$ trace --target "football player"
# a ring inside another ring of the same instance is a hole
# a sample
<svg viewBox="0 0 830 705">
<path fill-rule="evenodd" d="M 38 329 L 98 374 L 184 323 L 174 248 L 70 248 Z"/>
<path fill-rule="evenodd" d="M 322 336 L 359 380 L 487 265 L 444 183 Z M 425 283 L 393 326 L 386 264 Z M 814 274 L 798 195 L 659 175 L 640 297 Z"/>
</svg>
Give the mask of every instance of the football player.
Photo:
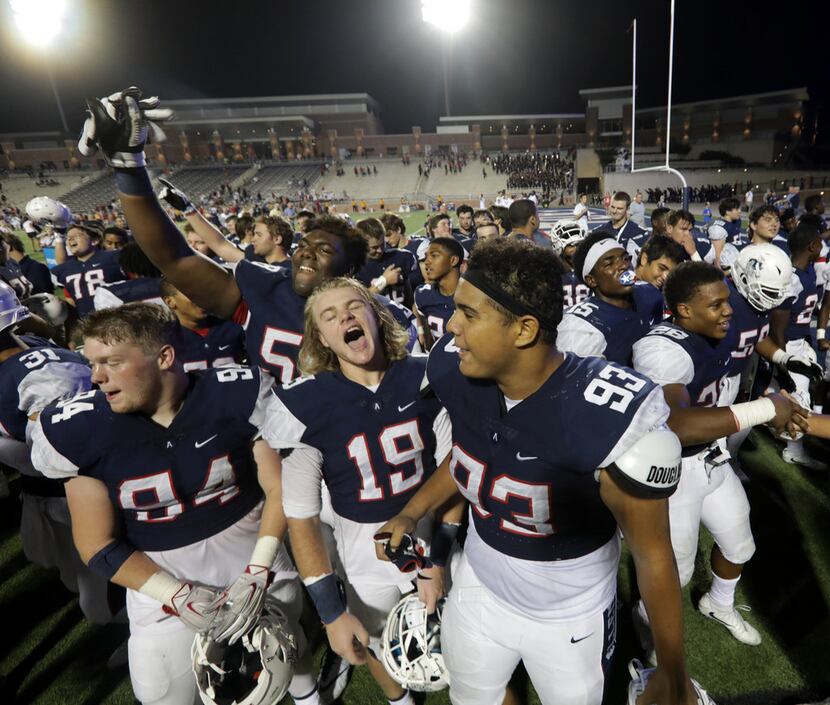
<svg viewBox="0 0 830 705">
<path fill-rule="evenodd" d="M 583 358 L 558 352 L 555 333 L 563 312 L 558 260 L 553 253 L 524 242 L 501 240 L 478 245 L 455 293 L 456 310 L 448 326 L 449 333 L 431 351 L 427 370 L 429 385 L 448 410 L 452 422 L 453 444 L 450 467 L 442 466 L 397 516 L 381 530 L 392 534 L 391 548 L 428 512 L 460 493 L 468 500 L 470 521 L 465 547 L 442 616 L 442 652 L 450 673 L 450 697 L 454 705 L 499 705 L 514 667 L 522 660 L 542 703 L 599 705 L 603 694 L 604 666 L 614 653 L 616 628 L 616 576 L 620 550 L 619 525 L 634 555 L 640 589 L 656 618 L 661 662 L 643 702 L 693 704 L 694 697 L 685 668 L 680 592 L 669 539 L 667 500 L 679 478 L 680 445 L 664 424 L 670 414 L 660 388 L 641 375 L 599 358 Z"/>
<path fill-rule="evenodd" d="M 209 315 L 175 287 L 168 279 L 161 279 L 160 292 L 164 304 L 174 313 L 182 328 L 177 353 L 186 371 L 228 366 L 241 363 L 245 360 L 245 337 L 243 328 L 232 321 L 224 321 Z"/>
<path fill-rule="evenodd" d="M 378 218 L 367 218 L 356 223 L 356 228 L 365 235 L 368 247 L 366 264 L 354 276 L 375 293 L 384 294 L 399 304 L 411 307 L 413 292 L 411 281 L 418 268 L 415 254 L 409 251 L 387 246 L 385 226 Z"/>
<path fill-rule="evenodd" d="M 635 298 L 634 275 L 630 268 L 630 256 L 621 243 L 601 230 L 592 233 L 578 245 L 573 260 L 577 277 L 592 290 L 592 296 L 565 311 L 557 331 L 558 350 L 584 356 L 599 356 L 622 365 L 631 366 L 631 345 L 647 333 L 652 321 L 662 319 L 663 305 L 661 293 L 652 287 L 648 290 L 640 288 L 638 293 L 653 293 L 651 297 Z"/>
<path fill-rule="evenodd" d="M 423 350 L 429 350 L 436 340 L 440 339 L 445 333 L 445 327 L 455 309 L 453 297 L 460 277 L 460 268 L 464 261 L 464 250 L 460 243 L 452 238 L 434 238 L 430 243 L 425 257 L 425 270 L 428 283 L 417 288 L 415 295 L 415 313 L 419 320 L 420 328 L 424 331 L 422 344 Z"/>
<path fill-rule="evenodd" d="M 283 462 L 284 481 L 283 496 L 293 552 L 299 570 L 326 630 L 332 649 L 353 664 L 365 663 L 391 704 L 412 705 L 411 698 L 386 672 L 375 656 L 387 615 L 412 585 L 393 565 L 376 561 L 372 540 L 381 525 L 398 512 L 448 456 L 451 436 L 446 413 L 436 398 L 421 393 L 427 358 L 407 356 L 405 336 L 388 313 L 359 282 L 341 277 L 321 283 L 306 303 L 306 332 L 299 359 L 303 373 L 310 374 L 273 391 L 262 435 L 273 449 L 292 449 Z M 346 581 L 345 593 L 332 568 L 320 529 L 321 487 L 324 483 L 331 501 L 330 516 Z M 441 556 L 434 550 L 431 557 L 436 566 L 424 569 L 418 582 L 419 594 L 431 612 L 443 590 L 442 568 L 453 538 L 449 539 Z M 453 536 L 458 527 L 440 524 L 438 530 Z M 429 519 L 418 529 L 422 537 L 429 538 Z"/>
<path fill-rule="evenodd" d="M 56 259 L 60 263 L 51 270 L 53 282 L 63 287 L 68 301 L 74 305 L 79 316 L 83 317 L 94 310 L 94 295 L 97 288 L 105 283 L 124 281 L 126 277 L 119 264 L 117 251 L 106 251 L 99 249 L 102 233 L 99 223 L 92 221 L 70 225 L 65 236 L 65 247 L 62 235 L 56 235 L 55 242 Z"/>
<path fill-rule="evenodd" d="M 118 261 L 121 268 L 127 277 L 125 281 L 101 285 L 94 291 L 93 304 L 96 311 L 105 308 L 112 308 L 131 302 L 163 303 L 160 292 L 161 276 L 159 271 L 136 243 L 131 242 L 118 252 Z"/>
<path fill-rule="evenodd" d="M 186 374 L 175 352 L 180 326 L 171 312 L 159 305 L 136 303 L 91 313 L 82 325 L 86 356 L 92 367 L 92 381 L 98 388 L 46 408 L 32 430 L 34 466 L 48 477 L 64 480 L 76 547 L 90 569 L 127 589 L 127 608 L 130 621 L 129 662 L 134 694 L 143 704 L 190 705 L 197 694 L 190 653 L 195 632 L 210 632 L 218 640 L 237 641 L 255 624 L 267 590 L 283 605 L 300 641 L 303 635 L 296 628 L 302 601 L 295 570 L 281 541 L 287 528 L 281 506 L 280 458 L 258 437 L 262 419 L 261 401 L 269 392 L 273 381 L 257 369 L 236 367 Z M 290 689 L 296 700 L 317 703 L 309 657 L 299 664 Z"/>
<path fill-rule="evenodd" d="M 120 199 L 135 239 L 167 278 L 196 304 L 217 317 L 244 325 L 249 362 L 259 366 L 278 380 L 286 383 L 296 376 L 296 358 L 303 335 L 303 308 L 307 297 L 319 283 L 327 278 L 356 272 L 366 260 L 366 244 L 360 233 L 339 218 L 323 216 L 315 220 L 293 254 L 291 269 L 240 260 L 231 273 L 190 249 L 176 225 L 168 217 L 155 196 L 146 170 L 143 149 L 148 133 L 145 115 L 129 90 L 100 101 L 90 101 L 90 114 L 78 148 L 92 154 L 100 146 L 108 160 L 113 165 Z M 414 316 L 401 307 L 389 303 L 390 309 L 415 340 Z M 129 144 L 133 131 L 140 136 L 140 144 Z M 152 108 L 150 115 L 156 115 L 164 109 Z"/>
<path fill-rule="evenodd" d="M 577 276 L 573 269 L 573 256 L 579 243 L 587 237 L 587 231 L 583 231 L 576 221 L 560 220 L 555 223 L 551 231 L 551 242 L 555 253 L 560 256 L 564 269 L 562 274 L 563 294 L 563 305 L 566 309 L 582 301 L 590 296 L 591 290 Z"/>
<path fill-rule="evenodd" d="M 660 234 L 652 236 L 646 241 L 637 258 L 637 264 L 635 268 L 637 283 L 649 284 L 658 290 L 662 291 L 666 278 L 675 266 L 686 259 L 683 248 L 671 238 Z"/>
<path fill-rule="evenodd" d="M 747 233 L 750 244 L 756 244 L 771 243 L 781 248 L 786 254 L 790 255 L 787 239 L 787 233 L 780 234 L 782 222 L 775 206 L 759 206 L 750 213 L 748 218 Z"/>
<path fill-rule="evenodd" d="M 720 269 L 702 262 L 683 262 L 669 274 L 663 291 L 674 322 L 657 325 L 633 346 L 634 368 L 661 386 L 671 411 L 668 425 L 678 436 L 683 446 L 682 474 L 677 492 L 669 499 L 671 538 L 682 586 L 691 580 L 697 551 L 700 522 L 712 533 L 715 542 L 711 553 L 712 585 L 697 606 L 701 613 L 725 626 L 738 641 L 752 645 L 761 644 L 761 635 L 742 618 L 734 603 L 735 590 L 744 565 L 753 555 L 755 546 L 749 521 L 749 505 L 743 487 L 728 462 L 728 456 L 716 442 L 741 429 L 767 423 L 782 429 L 795 420 L 803 424 L 798 405 L 778 394 L 754 401 L 718 408 L 717 402 L 728 373 L 731 352 L 736 346 L 736 332 L 731 326 L 733 311 L 729 303 L 730 292 Z M 655 622 L 647 604 L 635 608 L 635 625 Z M 649 649 L 648 638 L 643 638 L 645 649 Z"/>
<path fill-rule="evenodd" d="M 393 213 L 384 213 L 380 219 L 384 226 L 386 235 L 386 243 L 390 248 L 404 249 L 416 256 L 418 247 L 421 243 L 420 239 L 409 238 L 406 234 L 406 226 L 404 221 L 397 215 Z"/>
<path fill-rule="evenodd" d="M 817 356 L 811 340 L 811 321 L 819 299 L 815 268 L 815 263 L 820 255 L 822 243 L 821 236 L 816 228 L 806 224 L 797 226 L 789 235 L 788 242 L 793 268 L 790 291 L 787 299 L 770 313 L 770 338 L 788 354 L 796 356 L 807 364 L 801 372 L 792 371 L 792 378 L 802 399 L 810 400 L 810 381 L 820 381 L 823 376 L 823 369 L 816 364 Z M 788 441 L 782 455 L 786 463 L 799 464 L 814 470 L 824 471 L 828 468 L 825 463 L 810 457 L 807 453 L 802 439 Z"/>
<path fill-rule="evenodd" d="M 21 538 L 24 553 L 30 561 L 46 567 L 57 567 L 62 582 L 71 591 L 78 593 L 81 610 L 89 621 L 100 624 L 108 622 L 112 615 L 107 598 L 107 581 L 90 570 L 81 560 L 73 544 L 71 525 L 62 483 L 44 478 L 31 464 L 27 430 L 31 421 L 51 402 L 89 390 L 91 386 L 89 368 L 84 359 L 76 353 L 49 345 L 42 339 L 18 334 L 17 326 L 31 315 L 21 304 L 11 289 L 0 281 L 0 461 L 18 471 L 22 505 Z"/>
<path fill-rule="evenodd" d="M 720 217 L 708 227 L 707 234 L 715 251 L 715 260 L 719 260 L 725 244 L 729 243 L 737 246 L 747 243 L 742 242 L 741 233 L 741 212 L 740 201 L 732 196 L 720 201 L 719 206 Z"/>
<path fill-rule="evenodd" d="M 628 253 L 632 261 L 636 261 L 640 250 L 648 237 L 648 233 L 629 217 L 629 207 L 632 199 L 628 193 L 621 191 L 615 193 L 611 199 L 608 211 L 611 220 L 599 228 L 612 235 Z"/>
</svg>

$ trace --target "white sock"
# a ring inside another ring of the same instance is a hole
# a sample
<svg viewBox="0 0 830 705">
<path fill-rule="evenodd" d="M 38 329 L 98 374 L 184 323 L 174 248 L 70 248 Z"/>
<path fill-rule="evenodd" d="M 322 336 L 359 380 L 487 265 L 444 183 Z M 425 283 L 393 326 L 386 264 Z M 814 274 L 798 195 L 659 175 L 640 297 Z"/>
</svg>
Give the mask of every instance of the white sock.
<svg viewBox="0 0 830 705">
<path fill-rule="evenodd" d="M 393 700 L 389 700 L 389 705 L 415 705 L 413 700 L 409 691 L 407 690 L 399 699 Z"/>
<path fill-rule="evenodd" d="M 803 441 L 802 439 L 795 441 L 787 441 L 787 448 L 791 456 L 796 457 L 804 457 L 806 454 Z"/>
<path fill-rule="evenodd" d="M 289 694 L 296 705 L 319 705 L 320 702 L 316 683 L 316 679 L 308 674 L 295 674 L 289 686 Z"/>
<path fill-rule="evenodd" d="M 712 601 L 719 607 L 726 609 L 731 609 L 734 605 L 735 590 L 740 579 L 740 577 L 728 580 L 724 579 L 713 573 L 712 583 L 709 592 Z"/>
</svg>

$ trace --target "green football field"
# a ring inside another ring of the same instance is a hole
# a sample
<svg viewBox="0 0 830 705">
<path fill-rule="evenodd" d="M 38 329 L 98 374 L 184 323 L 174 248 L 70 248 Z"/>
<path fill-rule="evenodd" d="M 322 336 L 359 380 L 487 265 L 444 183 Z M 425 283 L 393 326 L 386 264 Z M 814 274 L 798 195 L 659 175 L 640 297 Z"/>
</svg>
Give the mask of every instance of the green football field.
<svg viewBox="0 0 830 705">
<path fill-rule="evenodd" d="M 741 645 L 717 624 L 702 617 L 692 605 L 709 584 L 708 557 L 712 539 L 703 530 L 697 571 L 685 594 L 685 637 L 689 670 L 721 705 L 788 705 L 822 699 L 830 696 L 830 615 L 830 481 L 780 460 L 780 445 L 763 430 L 753 432 L 741 452 L 742 467 L 751 480 L 745 487 L 752 507 L 752 523 L 758 549 L 739 586 L 738 601 L 752 606 L 748 619 L 760 630 L 764 640 L 758 648 Z M 45 705 L 133 704 L 126 666 L 108 672 L 105 662 L 110 654 L 127 636 L 126 625 L 89 626 L 83 619 L 75 598 L 63 588 L 55 571 L 32 566 L 23 556 L 18 530 L 20 515 L 16 480 L 12 478 L 12 497 L 0 501 L 0 614 L 6 615 L 5 637 L 0 648 L 0 705 L 15 703 L 41 703 Z M 604 701 L 609 705 L 624 704 L 627 683 L 626 660 L 638 654 L 629 613 L 635 592 L 631 562 L 624 553 L 619 576 L 621 607 L 617 650 Z M 352 705 L 384 705 L 386 701 L 363 668 L 356 670 L 342 702 Z M 539 703 L 521 671 L 513 679 L 522 702 Z M 830 444 L 808 441 L 814 457 L 830 458 Z M 414 231 L 423 224 L 423 212 L 409 215 L 407 229 Z M 428 705 L 450 703 L 445 692 L 426 697 Z"/>
</svg>

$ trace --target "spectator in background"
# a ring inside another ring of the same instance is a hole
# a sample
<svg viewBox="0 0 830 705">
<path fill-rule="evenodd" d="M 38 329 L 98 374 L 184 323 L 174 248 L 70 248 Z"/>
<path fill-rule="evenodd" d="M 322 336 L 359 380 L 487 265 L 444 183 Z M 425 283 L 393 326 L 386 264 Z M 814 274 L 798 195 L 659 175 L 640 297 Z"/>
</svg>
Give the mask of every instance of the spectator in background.
<svg viewBox="0 0 830 705">
<path fill-rule="evenodd" d="M 474 211 L 473 218 L 476 231 L 481 225 L 494 223 L 494 219 L 492 214 L 489 210 L 483 209 L 478 210 Z"/>
<path fill-rule="evenodd" d="M 709 201 L 706 201 L 702 212 L 703 219 L 703 223 L 704 227 L 708 227 L 712 220 L 712 212 Z"/>
<path fill-rule="evenodd" d="M 670 212 L 670 209 L 663 207 L 658 207 L 653 210 L 651 214 L 651 225 L 652 223 L 651 234 L 654 235 L 661 234 L 666 236 L 667 232 L 666 226 L 667 224 L 667 218 Z"/>
<path fill-rule="evenodd" d="M 747 213 L 751 212 L 753 205 L 754 198 L 754 194 L 751 186 L 747 191 L 745 195 L 745 204 Z"/>
<path fill-rule="evenodd" d="M 48 267 L 44 264 L 29 257 L 25 250 L 23 242 L 18 236 L 12 233 L 2 233 L 2 242 L 7 251 L 9 259 L 17 263 L 22 273 L 31 283 L 33 287 L 32 294 L 53 293 L 54 287 Z"/>
<path fill-rule="evenodd" d="M 508 208 L 503 206 L 493 205 L 490 210 L 495 223 L 499 228 L 500 237 L 505 237 L 509 234 L 511 227 Z"/>
<path fill-rule="evenodd" d="M 635 195 L 634 200 L 629 206 L 629 219 L 642 229 L 645 229 L 645 207 L 643 201 L 643 194 L 638 190 Z"/>
<path fill-rule="evenodd" d="M 581 229 L 586 233 L 588 230 L 588 216 L 589 212 L 588 203 L 588 197 L 586 193 L 581 193 L 578 198 L 578 202 L 574 208 L 573 215 L 575 221 L 579 224 Z"/>
<path fill-rule="evenodd" d="M 128 232 L 117 225 L 113 225 L 105 227 L 102 245 L 103 251 L 120 251 L 125 247 L 128 241 Z"/>
</svg>

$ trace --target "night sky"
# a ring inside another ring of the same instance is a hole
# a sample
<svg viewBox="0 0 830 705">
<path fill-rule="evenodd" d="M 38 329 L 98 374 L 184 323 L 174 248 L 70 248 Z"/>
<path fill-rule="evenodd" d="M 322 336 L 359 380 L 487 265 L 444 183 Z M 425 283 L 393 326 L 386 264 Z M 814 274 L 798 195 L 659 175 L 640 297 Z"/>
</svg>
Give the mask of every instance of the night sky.
<svg viewBox="0 0 830 705">
<path fill-rule="evenodd" d="M 408 132 L 413 124 L 432 132 L 443 107 L 440 42 L 447 37 L 420 21 L 420 0 L 236 0 L 220 3 L 167 0 L 70 0 L 70 19 L 50 58 L 71 129 L 81 128 L 85 94 L 101 95 L 134 83 L 164 98 L 186 98 L 368 92 L 382 104 L 387 132 Z M 453 41 L 451 84 L 453 114 L 503 114 L 583 111 L 578 89 L 629 84 L 631 73 L 631 37 L 626 32 L 635 14 L 639 21 L 639 107 L 666 104 L 669 1 L 474 0 L 474 19 Z M 800 15 L 783 6 L 774 15 L 727 0 L 677 0 L 675 63 L 675 103 L 808 86 L 813 98 L 826 105 L 828 93 L 826 35 L 827 23 Z M 0 132 L 61 129 L 42 57 L 19 41 L 7 0 L 0 0 Z M 221 7 L 215 14 L 202 8 Z"/>
</svg>

